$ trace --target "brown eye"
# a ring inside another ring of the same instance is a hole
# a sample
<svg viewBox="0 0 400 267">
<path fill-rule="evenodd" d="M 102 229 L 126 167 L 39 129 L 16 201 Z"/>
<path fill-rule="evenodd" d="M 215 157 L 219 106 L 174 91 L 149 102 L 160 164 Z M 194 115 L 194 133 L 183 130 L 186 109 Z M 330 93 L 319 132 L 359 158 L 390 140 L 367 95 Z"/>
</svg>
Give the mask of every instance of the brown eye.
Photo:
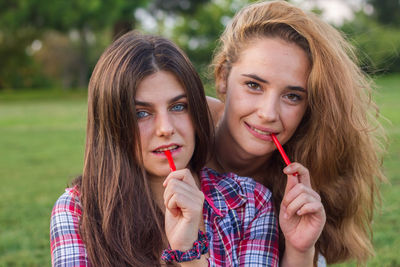
<svg viewBox="0 0 400 267">
<path fill-rule="evenodd" d="M 303 98 L 302 96 L 297 94 L 291 93 L 289 94 L 288 94 L 284 97 L 286 98 L 292 102 L 297 102 L 302 100 Z"/>
<path fill-rule="evenodd" d="M 257 90 L 257 91 L 261 89 L 259 84 L 251 81 L 247 82 L 246 81 L 246 85 L 252 90 Z"/>
</svg>

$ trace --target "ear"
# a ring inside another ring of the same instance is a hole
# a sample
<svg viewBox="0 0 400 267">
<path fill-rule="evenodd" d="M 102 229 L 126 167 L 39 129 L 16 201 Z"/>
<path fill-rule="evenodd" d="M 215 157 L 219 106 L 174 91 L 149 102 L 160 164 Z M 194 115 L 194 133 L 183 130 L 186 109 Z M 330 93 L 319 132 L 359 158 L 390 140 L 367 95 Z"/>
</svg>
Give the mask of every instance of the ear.
<svg viewBox="0 0 400 267">
<path fill-rule="evenodd" d="M 216 79 L 216 91 L 218 95 L 221 99 L 225 99 L 225 96 L 227 92 L 227 72 L 225 69 L 221 71 Z"/>
<path fill-rule="evenodd" d="M 226 86 L 227 83 L 225 79 L 218 79 L 216 83 L 217 88 L 215 89 L 217 89 L 217 93 L 220 95 L 225 95 L 227 91 Z"/>
</svg>

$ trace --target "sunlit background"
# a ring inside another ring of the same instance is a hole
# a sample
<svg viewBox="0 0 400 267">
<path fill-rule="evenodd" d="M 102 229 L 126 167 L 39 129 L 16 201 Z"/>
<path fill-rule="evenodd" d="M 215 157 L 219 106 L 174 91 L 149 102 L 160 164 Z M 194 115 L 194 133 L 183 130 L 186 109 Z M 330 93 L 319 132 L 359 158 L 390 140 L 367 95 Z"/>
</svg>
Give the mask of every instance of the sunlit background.
<svg viewBox="0 0 400 267">
<path fill-rule="evenodd" d="M 94 65 L 103 49 L 114 39 L 126 31 L 134 29 L 163 35 L 175 40 L 188 54 L 202 74 L 209 62 L 218 37 L 226 24 L 237 10 L 251 1 L 241 0 L 160 0 L 110 1 L 92 0 L 82 1 L 78 0 L 62 1 L 17 0 L 13 1 L 0 0 L 0 89 L 39 88 L 58 87 L 67 89 L 81 87 L 85 88 Z M 296 4 L 305 9 L 320 13 L 323 19 L 331 23 L 347 34 L 349 38 L 360 50 L 363 68 L 373 73 L 400 71 L 399 51 L 400 47 L 400 18 L 399 1 L 395 0 L 302 0 L 292 0 Z"/>
<path fill-rule="evenodd" d="M 0 0 L 0 266 L 50 266 L 49 231 L 49 218 L 53 204 L 73 178 L 82 171 L 85 137 L 87 85 L 92 71 L 101 53 L 115 38 L 132 29 L 165 36 L 173 40 L 187 53 L 199 72 L 206 87 L 207 94 L 214 95 L 213 83 L 209 66 L 218 37 L 235 12 L 252 1 L 248 0 L 76 0 Z M 382 185 L 382 203 L 377 209 L 374 225 L 374 243 L 377 253 L 369 262 L 367 266 L 400 266 L 400 255 L 397 251 L 400 247 L 400 195 L 400 114 L 397 103 L 400 96 L 400 0 L 292 0 L 291 2 L 311 12 L 316 13 L 344 33 L 347 39 L 353 44 L 360 59 L 360 68 L 373 77 L 377 84 L 377 92 L 374 96 L 384 117 L 382 122 L 387 130 L 389 140 L 388 151 L 384 164 L 389 183 Z M 339 266 L 355 266 L 353 262 Z"/>
</svg>

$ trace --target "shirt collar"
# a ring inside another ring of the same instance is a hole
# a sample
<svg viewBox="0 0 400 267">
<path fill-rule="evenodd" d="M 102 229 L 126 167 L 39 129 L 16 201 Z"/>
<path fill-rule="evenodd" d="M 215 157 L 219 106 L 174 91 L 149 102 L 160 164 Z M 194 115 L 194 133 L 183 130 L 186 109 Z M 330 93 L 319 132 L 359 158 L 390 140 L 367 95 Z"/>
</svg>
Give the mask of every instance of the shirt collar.
<svg viewBox="0 0 400 267">
<path fill-rule="evenodd" d="M 209 168 L 203 168 L 200 175 L 201 179 L 201 189 L 205 196 L 205 199 L 212 208 L 217 215 L 221 216 L 225 216 L 229 210 L 236 209 L 243 205 L 247 202 L 247 197 L 241 186 L 237 181 L 237 175 L 232 173 L 228 173 L 220 174 L 213 170 Z"/>
</svg>

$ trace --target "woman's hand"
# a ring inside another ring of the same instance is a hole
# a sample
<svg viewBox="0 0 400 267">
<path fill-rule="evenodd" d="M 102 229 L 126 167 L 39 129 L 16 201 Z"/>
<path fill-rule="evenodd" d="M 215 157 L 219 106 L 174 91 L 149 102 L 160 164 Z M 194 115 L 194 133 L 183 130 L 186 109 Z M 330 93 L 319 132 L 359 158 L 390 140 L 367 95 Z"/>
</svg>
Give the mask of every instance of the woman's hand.
<svg viewBox="0 0 400 267">
<path fill-rule="evenodd" d="M 197 240 L 199 227 L 203 218 L 203 211 L 204 195 L 198 188 L 190 170 L 184 169 L 169 173 L 163 184 L 165 188 L 164 195 L 164 204 L 166 208 L 165 215 L 165 231 L 170 245 L 173 250 L 187 251 L 193 247 L 193 243 Z"/>
<path fill-rule="evenodd" d="M 309 170 L 299 163 L 292 163 L 283 170 L 288 176 L 285 192 L 280 208 L 279 221 L 282 231 L 285 237 L 286 248 L 285 253 L 293 251 L 297 254 L 311 255 L 313 258 L 314 250 L 314 246 L 320 235 L 325 224 L 326 218 L 325 212 L 319 194 L 312 189 L 310 179 Z"/>
</svg>

